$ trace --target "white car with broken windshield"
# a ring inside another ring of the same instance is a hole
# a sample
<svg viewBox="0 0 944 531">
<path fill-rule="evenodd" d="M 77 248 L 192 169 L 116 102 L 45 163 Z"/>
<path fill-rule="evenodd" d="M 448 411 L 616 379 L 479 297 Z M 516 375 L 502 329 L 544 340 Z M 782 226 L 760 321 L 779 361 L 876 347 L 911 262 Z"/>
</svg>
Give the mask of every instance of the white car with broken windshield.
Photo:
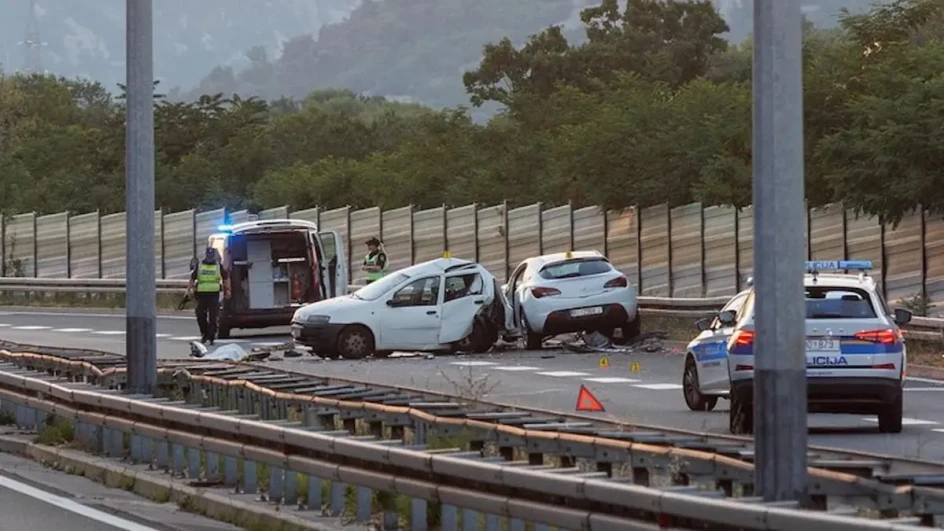
<svg viewBox="0 0 944 531">
<path fill-rule="evenodd" d="M 508 283 L 503 288 L 506 297 L 512 304 L 512 327 L 526 337 L 528 349 L 540 349 L 544 338 L 560 334 L 576 332 L 600 332 L 617 341 L 634 339 L 640 332 L 640 321 L 637 309 L 637 296 L 634 288 L 620 271 L 616 269 L 604 255 L 596 251 L 577 251 L 539 256 L 523 260 L 513 272 Z M 622 333 L 618 337 L 614 334 L 617 329 Z"/>
<path fill-rule="evenodd" d="M 486 352 L 506 330 L 507 307 L 494 276 L 478 263 L 450 257 L 428 261 L 392 273 L 349 295 L 313 303 L 297 310 L 292 321 L 292 334 L 295 342 L 311 348 L 318 356 L 360 359 L 372 354 L 385 357 L 394 351 L 459 351 Z"/>
</svg>

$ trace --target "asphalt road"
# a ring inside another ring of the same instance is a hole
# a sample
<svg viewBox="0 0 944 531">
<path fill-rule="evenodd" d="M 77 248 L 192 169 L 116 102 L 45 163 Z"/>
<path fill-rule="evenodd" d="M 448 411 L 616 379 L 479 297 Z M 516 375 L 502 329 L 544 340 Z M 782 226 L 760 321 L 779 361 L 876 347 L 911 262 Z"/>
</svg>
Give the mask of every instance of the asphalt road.
<svg viewBox="0 0 944 531">
<path fill-rule="evenodd" d="M 682 357 L 677 350 L 610 355 L 607 368 L 601 368 L 599 354 L 578 354 L 550 349 L 541 351 L 518 351 L 478 356 L 445 356 L 428 359 L 424 356 L 358 361 L 324 361 L 312 356 L 272 363 L 273 366 L 302 372 L 387 384 L 482 396 L 491 401 L 563 412 L 574 412 L 579 387 L 582 383 L 605 405 L 606 412 L 597 415 L 613 420 L 727 434 L 728 402 L 722 399 L 714 412 L 690 412 L 685 405 L 681 392 Z M 851 415 L 810 415 L 811 444 L 944 461 L 944 408 L 939 407 L 944 396 L 944 382 L 910 378 L 906 384 L 904 431 L 900 434 L 879 434 L 876 418 Z M 9 310 L 0 312 L 0 338 L 27 343 L 71 347 L 81 347 L 118 352 L 124 352 L 123 313 Z M 194 320 L 190 316 L 173 315 L 158 318 L 159 358 L 186 357 L 189 353 L 188 343 L 199 334 Z M 288 328 L 260 331 L 234 331 L 234 341 L 244 348 L 289 341 Z M 638 371 L 631 371 L 632 362 L 639 362 Z"/>
</svg>

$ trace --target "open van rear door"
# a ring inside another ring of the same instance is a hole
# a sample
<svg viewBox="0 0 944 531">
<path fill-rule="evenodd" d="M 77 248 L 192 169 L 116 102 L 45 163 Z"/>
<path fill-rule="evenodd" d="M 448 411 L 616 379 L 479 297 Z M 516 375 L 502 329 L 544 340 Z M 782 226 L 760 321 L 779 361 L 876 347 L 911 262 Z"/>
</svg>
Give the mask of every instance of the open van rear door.
<svg viewBox="0 0 944 531">
<path fill-rule="evenodd" d="M 318 238 L 322 252 L 322 258 L 321 267 L 323 284 L 325 288 L 326 296 L 330 298 L 347 294 L 348 278 L 345 245 L 343 238 L 338 231 L 319 231 Z"/>
</svg>

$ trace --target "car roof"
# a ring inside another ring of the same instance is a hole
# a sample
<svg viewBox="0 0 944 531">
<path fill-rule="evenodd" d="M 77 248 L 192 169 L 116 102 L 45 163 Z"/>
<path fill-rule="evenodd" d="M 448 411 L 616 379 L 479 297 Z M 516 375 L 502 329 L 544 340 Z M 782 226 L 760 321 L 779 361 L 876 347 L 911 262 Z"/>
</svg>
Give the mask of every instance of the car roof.
<svg viewBox="0 0 944 531">
<path fill-rule="evenodd" d="M 403 269 L 398 272 L 412 277 L 422 275 L 442 274 L 461 266 L 467 266 L 469 265 L 478 266 L 478 264 L 469 260 L 458 258 L 437 258 L 437 259 L 426 261 Z"/>
<path fill-rule="evenodd" d="M 564 252 L 541 255 L 530 259 L 537 266 L 541 266 L 573 259 L 590 258 L 606 258 L 603 254 L 595 250 L 591 250 L 587 251 L 580 251 Z"/>
<path fill-rule="evenodd" d="M 244 222 L 226 226 L 224 231 L 222 226 L 217 234 L 230 235 L 243 233 L 260 232 L 270 232 L 304 230 L 318 230 L 318 226 L 314 222 L 298 219 L 271 219 L 267 220 L 257 220 Z"/>
<path fill-rule="evenodd" d="M 819 286 L 845 288 L 856 288 L 868 290 L 875 290 L 876 285 L 874 279 L 868 275 L 860 274 L 826 273 L 820 273 L 815 275 L 811 274 L 804 275 L 804 286 L 807 287 Z"/>
</svg>

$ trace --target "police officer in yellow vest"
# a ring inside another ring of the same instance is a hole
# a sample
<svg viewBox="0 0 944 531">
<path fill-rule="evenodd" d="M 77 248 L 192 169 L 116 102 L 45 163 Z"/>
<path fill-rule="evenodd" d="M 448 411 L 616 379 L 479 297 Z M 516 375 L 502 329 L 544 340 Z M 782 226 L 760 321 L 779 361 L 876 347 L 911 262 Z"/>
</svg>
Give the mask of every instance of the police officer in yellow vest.
<svg viewBox="0 0 944 531">
<path fill-rule="evenodd" d="M 365 257 L 362 268 L 366 273 L 366 279 L 369 284 L 384 277 L 387 273 L 387 257 L 383 249 L 382 242 L 375 237 L 371 237 L 366 243 L 369 252 Z"/>
<path fill-rule="evenodd" d="M 196 306 L 196 315 L 202 338 L 203 343 L 213 344 L 216 336 L 219 315 L 220 303 L 219 297 L 221 289 L 225 289 L 225 296 L 229 298 L 229 289 L 228 274 L 221 264 L 215 248 L 208 247 L 203 261 L 191 271 L 190 286 L 190 291 L 195 292 Z"/>
</svg>

